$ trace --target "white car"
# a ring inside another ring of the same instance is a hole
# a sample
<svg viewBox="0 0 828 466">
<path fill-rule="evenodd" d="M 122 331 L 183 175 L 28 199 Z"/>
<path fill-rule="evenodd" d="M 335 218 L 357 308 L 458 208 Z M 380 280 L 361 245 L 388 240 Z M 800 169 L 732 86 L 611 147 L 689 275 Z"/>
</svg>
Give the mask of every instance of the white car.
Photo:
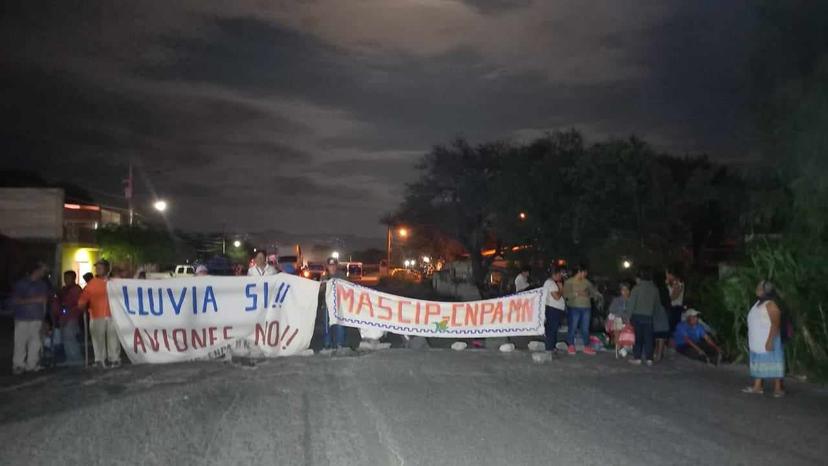
<svg viewBox="0 0 828 466">
<path fill-rule="evenodd" d="M 195 271 L 194 266 L 190 265 L 177 265 L 174 270 L 172 277 L 191 277 L 195 276 Z"/>
</svg>

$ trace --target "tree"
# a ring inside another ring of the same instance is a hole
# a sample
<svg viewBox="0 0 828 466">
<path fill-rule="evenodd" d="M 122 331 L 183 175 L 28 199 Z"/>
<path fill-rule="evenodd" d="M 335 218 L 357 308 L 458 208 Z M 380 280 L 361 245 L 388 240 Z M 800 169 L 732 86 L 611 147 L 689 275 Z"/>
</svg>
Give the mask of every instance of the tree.
<svg viewBox="0 0 828 466">
<path fill-rule="evenodd" d="M 131 269 L 138 265 L 150 263 L 161 264 L 169 264 L 174 262 L 176 254 L 176 245 L 173 237 L 165 231 L 144 226 L 112 225 L 97 230 L 97 241 L 101 248 L 102 256 L 114 263 L 127 264 Z"/>
<path fill-rule="evenodd" d="M 408 223 L 426 226 L 446 233 L 460 242 L 469 254 L 475 283 L 481 291 L 485 289 L 485 280 L 491 260 L 483 257 L 481 253 L 487 240 L 500 241 L 494 230 L 496 215 L 494 197 L 498 194 L 495 190 L 495 181 L 501 174 L 505 157 L 511 148 L 506 144 L 498 142 L 473 146 L 463 139 L 459 139 L 448 145 L 434 147 L 423 159 L 418 167 L 421 171 L 420 180 L 408 186 L 406 197 L 400 208 L 392 217 L 396 219 L 403 219 Z"/>
</svg>

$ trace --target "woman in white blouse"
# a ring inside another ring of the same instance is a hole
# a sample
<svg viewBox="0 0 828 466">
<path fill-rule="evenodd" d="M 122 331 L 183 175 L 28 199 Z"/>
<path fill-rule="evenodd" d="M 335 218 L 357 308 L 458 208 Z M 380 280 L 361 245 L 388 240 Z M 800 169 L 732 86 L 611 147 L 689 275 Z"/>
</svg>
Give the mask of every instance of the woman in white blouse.
<svg viewBox="0 0 828 466">
<path fill-rule="evenodd" d="M 756 294 L 758 300 L 750 310 L 747 318 L 750 365 L 750 371 L 753 378 L 753 384 L 743 389 L 743 393 L 754 394 L 764 394 L 764 380 L 769 380 L 773 382 L 774 396 L 778 398 L 784 396 L 783 380 L 785 372 L 785 361 L 781 335 L 782 312 L 778 304 L 778 299 L 774 285 L 767 280 L 763 280 L 757 285 Z"/>
</svg>

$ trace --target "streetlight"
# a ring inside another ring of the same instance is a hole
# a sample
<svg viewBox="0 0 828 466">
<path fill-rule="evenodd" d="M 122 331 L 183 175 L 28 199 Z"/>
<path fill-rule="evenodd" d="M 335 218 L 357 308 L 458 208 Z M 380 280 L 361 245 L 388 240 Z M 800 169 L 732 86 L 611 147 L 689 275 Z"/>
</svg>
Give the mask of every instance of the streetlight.
<svg viewBox="0 0 828 466">
<path fill-rule="evenodd" d="M 627 260 L 624 260 L 622 263 L 622 267 L 625 269 L 629 269 L 633 266 L 632 265 L 631 261 Z"/>
<path fill-rule="evenodd" d="M 387 227 L 386 252 L 386 260 L 387 266 L 390 270 L 391 265 L 392 253 L 392 242 L 393 232 L 392 225 L 389 223 Z M 409 234 L 409 230 L 405 227 L 399 227 L 396 231 L 397 235 L 402 239 L 406 239 Z"/>
<path fill-rule="evenodd" d="M 525 221 L 527 217 L 527 214 L 524 212 L 520 212 L 518 216 L 521 221 Z"/>
<path fill-rule="evenodd" d="M 163 200 L 157 200 L 153 205 L 153 206 L 157 211 L 161 212 L 165 212 L 168 206 L 167 202 Z"/>
<path fill-rule="evenodd" d="M 331 257 L 338 260 L 340 256 L 340 253 L 337 251 L 333 251 L 331 255 Z"/>
<path fill-rule="evenodd" d="M 235 248 L 239 248 L 241 246 L 241 242 L 239 240 L 235 240 L 233 243 L 233 245 Z"/>
</svg>

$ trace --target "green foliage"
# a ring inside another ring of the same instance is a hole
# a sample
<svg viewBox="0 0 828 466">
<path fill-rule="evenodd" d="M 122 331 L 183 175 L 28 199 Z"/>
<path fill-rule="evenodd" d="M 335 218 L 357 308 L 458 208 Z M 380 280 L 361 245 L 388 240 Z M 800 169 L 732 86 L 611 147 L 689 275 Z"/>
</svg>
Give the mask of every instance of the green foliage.
<svg viewBox="0 0 828 466">
<path fill-rule="evenodd" d="M 97 230 L 97 241 L 101 248 L 103 256 L 112 262 L 132 266 L 149 263 L 164 264 L 172 263 L 175 259 L 175 243 L 172 237 L 165 231 L 142 226 L 124 226 L 108 226 Z"/>
<path fill-rule="evenodd" d="M 494 248 L 508 257 L 525 263 L 565 258 L 571 262 L 595 259 L 595 251 L 609 251 L 612 256 L 600 255 L 596 271 L 615 274 L 620 256 L 627 256 L 635 263 L 666 263 L 673 260 L 686 247 L 696 258 L 706 245 L 715 244 L 739 227 L 738 211 L 744 202 L 742 182 L 723 167 L 712 163 L 704 157 L 675 158 L 656 153 L 648 144 L 634 137 L 627 140 L 614 139 L 586 146 L 579 132 L 572 130 L 552 133 L 523 145 L 493 143 L 473 146 L 460 139 L 449 146 L 438 146 L 423 158 L 421 180 L 409 186 L 405 203 L 393 217 L 424 231 L 438 229 L 445 235 L 460 242 L 471 257 L 475 279 L 481 288 L 489 263 L 478 253 L 484 248 Z M 508 254 L 508 246 L 530 246 L 515 254 Z"/>
<path fill-rule="evenodd" d="M 764 279 L 770 280 L 776 285 L 781 297 L 780 305 L 794 323 L 795 337 L 786 345 L 786 358 L 789 369 L 795 373 L 807 373 L 820 378 L 828 377 L 828 299 L 828 256 L 818 256 L 788 240 L 772 242 L 762 240 L 749 248 L 747 262 L 731 270 L 720 281 L 708 280 L 702 283 L 700 297 L 705 317 L 720 333 L 719 337 L 730 355 L 738 360 L 744 359 L 747 353 L 746 332 L 746 317 L 750 307 L 756 300 L 755 291 L 757 284 Z"/>
</svg>

